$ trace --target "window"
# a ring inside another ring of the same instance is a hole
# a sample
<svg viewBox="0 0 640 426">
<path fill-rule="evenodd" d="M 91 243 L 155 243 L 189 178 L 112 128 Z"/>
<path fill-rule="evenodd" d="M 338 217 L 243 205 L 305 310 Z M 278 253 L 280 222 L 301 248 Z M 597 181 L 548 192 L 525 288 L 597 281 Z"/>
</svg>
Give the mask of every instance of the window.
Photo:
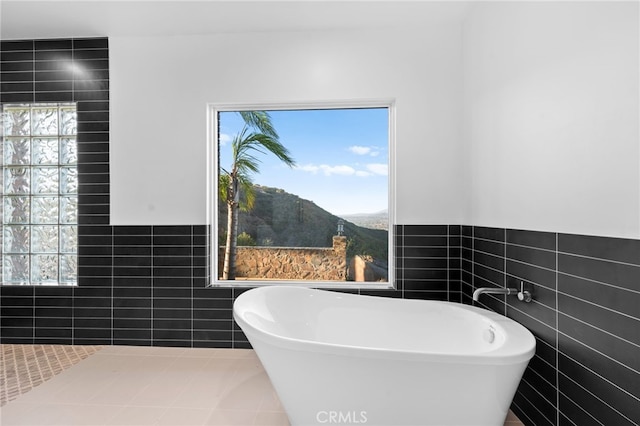
<svg viewBox="0 0 640 426">
<path fill-rule="evenodd" d="M 373 102 L 361 104 L 325 104 L 210 107 L 210 163 L 212 239 L 212 284 L 250 286 L 285 282 L 320 287 L 390 287 L 393 282 L 393 256 L 392 245 L 393 201 L 390 189 L 393 185 L 393 102 Z"/>
<path fill-rule="evenodd" d="M 1 210 L 2 222 L 2 283 L 13 285 L 77 285 L 77 226 L 78 184 L 76 135 L 77 131 L 76 104 L 39 103 L 35 104 L 7 104 L 3 106 L 2 169 L 1 183 L 3 190 Z"/>
</svg>

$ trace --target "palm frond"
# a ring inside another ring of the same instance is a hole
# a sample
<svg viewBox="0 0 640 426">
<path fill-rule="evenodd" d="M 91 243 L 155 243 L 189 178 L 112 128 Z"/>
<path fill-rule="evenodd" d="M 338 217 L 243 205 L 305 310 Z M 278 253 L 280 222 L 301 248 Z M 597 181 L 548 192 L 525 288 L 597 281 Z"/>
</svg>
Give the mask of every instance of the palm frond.
<svg viewBox="0 0 640 426">
<path fill-rule="evenodd" d="M 250 133 L 243 138 L 241 149 L 246 152 L 255 151 L 264 154 L 272 154 L 289 166 L 295 166 L 295 161 L 292 157 L 288 149 L 277 139 L 261 133 Z"/>
<path fill-rule="evenodd" d="M 276 139 L 280 138 L 279 137 L 271 121 L 271 118 L 268 112 L 264 111 L 239 111 L 239 113 L 247 125 L 257 130 L 262 133 L 270 136 Z"/>
</svg>

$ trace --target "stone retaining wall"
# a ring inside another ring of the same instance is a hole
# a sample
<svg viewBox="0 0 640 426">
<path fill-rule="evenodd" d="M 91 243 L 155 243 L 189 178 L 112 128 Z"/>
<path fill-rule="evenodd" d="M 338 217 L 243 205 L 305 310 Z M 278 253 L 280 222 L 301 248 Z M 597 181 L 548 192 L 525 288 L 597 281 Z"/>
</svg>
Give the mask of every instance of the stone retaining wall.
<svg viewBox="0 0 640 426">
<path fill-rule="evenodd" d="M 279 247 L 249 246 L 237 246 L 236 269 L 236 278 L 243 279 L 295 279 L 327 281 L 346 281 L 347 277 L 346 244 L 346 236 L 333 236 L 333 248 L 301 248 Z M 222 264 L 224 260 L 224 247 L 220 247 L 219 270 L 222 271 Z"/>
</svg>

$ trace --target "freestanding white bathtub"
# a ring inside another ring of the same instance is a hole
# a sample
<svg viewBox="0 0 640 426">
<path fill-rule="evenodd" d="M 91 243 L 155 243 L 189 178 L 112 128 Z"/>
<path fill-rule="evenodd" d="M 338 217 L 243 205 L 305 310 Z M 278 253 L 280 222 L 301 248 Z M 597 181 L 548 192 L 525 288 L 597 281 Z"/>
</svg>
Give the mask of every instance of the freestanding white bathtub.
<svg viewBox="0 0 640 426">
<path fill-rule="evenodd" d="M 354 295 L 299 287 L 271 286 L 252 289 L 239 296 L 234 303 L 234 317 L 250 341 L 272 382 L 292 425 L 324 425 L 349 424 L 399 426 L 447 425 L 496 426 L 503 424 L 520 379 L 535 350 L 535 339 L 528 330 L 511 319 L 480 308 L 449 302 L 410 300 Z"/>
</svg>

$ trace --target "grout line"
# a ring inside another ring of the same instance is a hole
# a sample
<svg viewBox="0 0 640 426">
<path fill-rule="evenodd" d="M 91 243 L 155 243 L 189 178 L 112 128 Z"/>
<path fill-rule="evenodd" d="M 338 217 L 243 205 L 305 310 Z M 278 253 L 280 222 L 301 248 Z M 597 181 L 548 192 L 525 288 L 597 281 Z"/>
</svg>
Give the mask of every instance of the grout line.
<svg viewBox="0 0 640 426">
<path fill-rule="evenodd" d="M 115 282 L 115 227 L 111 226 L 111 277 L 110 281 L 111 285 L 110 291 L 111 299 L 111 345 L 115 344 L 114 343 L 115 333 L 115 308 L 114 304 L 115 288 L 114 290 Z"/>
<path fill-rule="evenodd" d="M 625 343 L 639 348 L 640 350 L 640 345 L 639 345 L 620 336 L 600 328 L 580 319 L 574 317 L 565 313 L 561 313 L 566 317 L 596 330 L 613 338 L 621 341 Z M 575 339 L 573 339 L 594 350 L 596 350 L 580 341 Z M 572 337 L 564 333 L 558 332 L 566 337 Z"/>
<path fill-rule="evenodd" d="M 543 326 L 553 330 L 557 330 L 557 328 L 552 325 L 548 324 L 540 319 L 535 317 L 520 309 L 516 306 L 511 306 L 512 310 L 516 311 L 521 314 L 536 322 Z M 530 303 L 535 303 L 553 310 L 557 313 L 558 312 L 554 309 L 550 308 L 545 305 L 538 302 L 535 301 L 535 300 Z"/>
<path fill-rule="evenodd" d="M 527 262 L 514 258 L 509 258 L 510 261 L 523 265 L 534 267 L 542 270 L 551 272 L 555 273 L 557 269 L 558 268 L 550 268 L 537 264 Z"/>
<path fill-rule="evenodd" d="M 453 276 L 453 272 L 456 268 L 453 267 L 453 263 L 457 257 L 451 254 L 456 245 L 452 245 L 452 239 L 455 235 L 453 229 L 454 225 L 447 225 L 447 298 L 446 300 L 450 302 L 452 301 L 452 294 L 453 290 L 452 288 Z"/>
<path fill-rule="evenodd" d="M 553 407 L 554 406 L 554 402 L 550 401 L 541 393 L 539 391 L 536 387 L 530 383 L 524 378 L 522 378 L 521 381 L 527 384 L 535 394 L 538 398 L 535 398 L 537 403 L 541 400 L 547 403 L 551 406 Z M 556 410 L 557 412 L 558 405 L 556 404 L 554 408 L 556 408 L 555 412 Z M 537 406 L 541 404 L 537 404 L 536 404 Z"/>
<path fill-rule="evenodd" d="M 32 312 L 32 339 L 31 343 L 35 345 L 37 336 L 36 337 L 37 323 L 37 302 L 36 289 L 34 285 L 31 289 L 32 295 L 32 301 L 33 305 Z M 30 280 L 31 278 L 31 271 L 29 272 L 30 276 Z"/>
<path fill-rule="evenodd" d="M 621 311 L 618 311 L 603 305 L 598 304 L 594 302 L 563 292 L 558 291 L 557 293 L 572 299 L 601 309 L 618 315 L 623 316 L 636 321 L 640 321 L 640 318 L 634 316 Z M 590 323 L 581 320 L 565 313 L 565 315 L 575 319 L 607 333 L 607 332 Z M 639 345 L 635 343 L 629 342 L 635 345 Z M 623 288 L 619 290 L 624 290 Z M 613 336 L 619 337 L 615 335 Z"/>
<path fill-rule="evenodd" d="M 620 265 L 630 266 L 635 267 L 640 267 L 640 264 L 627 262 L 606 258 L 590 256 L 576 253 L 560 251 L 557 251 L 557 253 L 566 256 L 575 257 L 597 261 L 614 263 Z M 601 237 L 604 238 L 609 238 L 613 239 L 613 237 Z"/>
<path fill-rule="evenodd" d="M 555 362 L 556 398 L 556 424 L 560 425 L 560 401 L 559 362 L 559 319 L 558 296 L 558 242 L 559 238 L 558 233 L 555 233 L 555 306 Z"/>
<path fill-rule="evenodd" d="M 233 308 L 233 302 L 235 301 L 236 297 L 235 293 L 235 289 L 233 286 L 231 289 L 231 297 L 232 301 L 231 316 L 230 326 L 231 330 L 230 329 L 231 341 L 231 348 L 236 349 L 235 334 L 234 329 Z"/>
<path fill-rule="evenodd" d="M 533 280 L 529 277 L 523 277 L 514 273 L 508 273 L 507 275 L 526 282 L 531 284 L 535 286 L 541 287 L 547 290 L 555 292 L 556 290 L 552 287 L 549 286 Z M 554 274 L 554 282 L 555 280 L 555 271 L 548 270 L 548 272 L 553 272 Z"/>
<path fill-rule="evenodd" d="M 402 253 L 401 260 L 402 258 L 401 264 L 402 262 L 401 269 L 402 273 L 401 286 L 401 298 L 404 299 L 405 297 L 405 272 L 404 274 L 405 268 L 405 229 L 404 225 L 400 225 L 401 229 L 402 229 L 401 234 L 401 241 L 402 239 L 401 247 Z"/>
<path fill-rule="evenodd" d="M 552 249 L 544 248 L 542 247 L 523 244 L 520 244 L 512 242 L 505 242 L 505 244 L 509 246 L 523 248 L 527 249 L 543 251 L 549 253 L 556 253 L 556 250 Z"/>
<path fill-rule="evenodd" d="M 557 271 L 559 275 L 563 275 L 569 277 L 578 279 L 606 286 L 616 290 L 620 290 L 635 293 L 640 293 L 640 291 L 629 288 L 623 287 L 609 283 L 577 275 L 572 274 L 565 272 Z"/>
<path fill-rule="evenodd" d="M 506 250 L 507 246 L 506 242 L 507 238 L 507 232 L 506 227 L 503 231 L 503 236 L 504 242 L 502 245 L 503 249 L 503 271 L 502 275 L 503 283 L 502 287 L 506 289 L 508 286 L 507 262 L 507 255 Z M 504 298 L 504 316 L 507 316 L 508 310 L 508 305 L 506 294 Z"/>
<path fill-rule="evenodd" d="M 513 406 L 517 407 L 522 414 L 522 415 L 526 416 L 525 412 L 520 407 L 515 401 L 512 401 L 512 406 Z M 521 420 L 520 423 L 516 426 L 524 425 L 524 422 L 523 424 Z M 521 417 L 517 416 L 519 420 L 521 419 L 519 418 Z M 508 426 L 506 423 L 505 426 Z M 528 415 L 527 418 L 528 420 Z M 512 411 L 513 413 L 513 410 Z M 515 413 L 514 414 L 515 416 Z"/>
<path fill-rule="evenodd" d="M 603 404 L 622 417 L 628 420 L 633 423 L 633 421 L 619 411 L 603 400 L 585 388 L 565 374 L 561 374 L 565 377 L 572 382 L 581 389 Z M 583 408 L 583 404 L 577 403 L 566 394 L 560 391 L 558 393 L 563 395 L 566 399 L 570 401 L 583 412 L 599 424 L 603 426 L 607 426 L 602 423 L 587 411 Z"/>
<path fill-rule="evenodd" d="M 471 226 L 471 232 L 470 236 L 471 240 L 471 297 L 475 289 L 476 273 L 475 269 L 476 265 L 476 243 L 475 230 L 475 226 Z M 474 305 L 473 299 L 471 299 L 471 305 Z"/>
<path fill-rule="evenodd" d="M 191 339 L 190 345 L 193 349 L 194 345 L 194 296 L 194 290 L 195 282 L 194 271 L 195 241 L 194 234 L 195 230 L 193 225 L 190 226 L 191 238 L 191 247 L 190 272 L 191 278 L 190 287 L 190 325 L 191 331 L 190 335 Z"/>
<path fill-rule="evenodd" d="M 154 307 L 155 303 L 154 294 L 154 225 L 150 225 L 150 293 L 151 297 L 150 304 L 150 346 L 154 346 Z"/>
<path fill-rule="evenodd" d="M 574 358 L 570 355 L 558 349 L 558 352 L 590 372 L 617 388 L 621 391 L 628 394 L 635 399 L 638 399 L 640 402 L 640 396 L 634 395 L 592 369 L 592 368 L 586 366 Z M 629 370 L 634 374 L 638 375 L 640 373 L 634 369 L 611 357 L 570 336 L 563 333 L 559 333 L 563 336 L 592 351 L 609 360 L 614 363 L 619 365 Z"/>
<path fill-rule="evenodd" d="M 553 424 L 551 420 L 550 420 L 538 409 L 538 405 L 532 402 L 521 392 L 520 391 L 520 396 L 528 403 L 530 407 L 538 413 L 540 414 L 540 416 L 549 421 L 550 424 Z M 536 425 L 536 424 L 527 414 L 526 410 L 521 410 L 522 412 L 527 418 L 531 423 L 532 425 Z M 556 413 L 559 411 L 557 406 L 556 408 Z M 554 425 L 558 425 L 557 421 Z"/>
</svg>

